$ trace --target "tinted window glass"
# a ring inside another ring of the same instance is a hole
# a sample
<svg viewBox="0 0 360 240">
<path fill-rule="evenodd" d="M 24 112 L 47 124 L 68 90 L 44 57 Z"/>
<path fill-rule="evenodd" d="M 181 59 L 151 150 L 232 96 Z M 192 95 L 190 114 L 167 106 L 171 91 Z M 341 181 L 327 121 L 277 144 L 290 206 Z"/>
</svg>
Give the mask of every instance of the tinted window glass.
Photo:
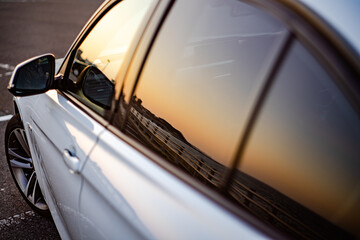
<svg viewBox="0 0 360 240">
<path fill-rule="evenodd" d="M 231 192 L 240 203 L 268 222 L 291 233 L 305 238 L 342 239 L 349 237 L 348 232 L 359 236 L 360 216 L 360 124 L 359 117 L 337 86 L 323 69 L 307 51 L 297 42 L 292 48 L 278 75 L 253 132 L 242 160 Z"/>
<path fill-rule="evenodd" d="M 83 42 L 78 49 L 71 69 L 69 77 L 71 81 L 68 90 L 81 101 L 97 112 L 103 115 L 105 110 L 110 108 L 114 91 L 114 84 L 121 84 L 117 82 L 122 80 L 119 76 L 119 71 L 125 60 L 131 44 L 144 17 L 152 2 L 151 0 L 138 0 L 136 1 L 123 1 L 111 9 L 97 24 Z"/>
<path fill-rule="evenodd" d="M 221 1 L 208 0 L 204 1 L 181 1 L 176 3 L 155 42 L 142 74 L 130 107 L 130 118 L 126 127 L 126 132 L 151 148 L 182 169 L 203 181 L 217 186 L 224 171 L 230 164 L 242 130 L 244 121 L 253 99 L 256 95 L 267 67 L 283 39 L 286 31 L 278 22 L 266 14 L 238 1 L 231 0 Z"/>
</svg>

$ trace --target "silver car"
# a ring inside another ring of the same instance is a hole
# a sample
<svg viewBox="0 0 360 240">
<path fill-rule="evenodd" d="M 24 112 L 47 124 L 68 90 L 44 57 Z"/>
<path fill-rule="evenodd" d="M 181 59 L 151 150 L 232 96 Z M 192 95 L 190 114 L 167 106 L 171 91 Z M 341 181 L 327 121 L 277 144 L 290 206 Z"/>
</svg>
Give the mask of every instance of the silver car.
<svg viewBox="0 0 360 240">
<path fill-rule="evenodd" d="M 23 197 L 33 209 L 44 215 L 51 214 L 62 239 L 283 239 L 360 239 L 360 39 L 360 3 L 356 0 L 195 0 L 108 0 L 100 7 L 81 32 L 64 58 L 56 60 L 52 54 L 45 54 L 26 61 L 17 66 L 7 88 L 14 96 L 15 115 L 8 123 L 6 131 L 6 153 L 11 173 Z"/>
</svg>

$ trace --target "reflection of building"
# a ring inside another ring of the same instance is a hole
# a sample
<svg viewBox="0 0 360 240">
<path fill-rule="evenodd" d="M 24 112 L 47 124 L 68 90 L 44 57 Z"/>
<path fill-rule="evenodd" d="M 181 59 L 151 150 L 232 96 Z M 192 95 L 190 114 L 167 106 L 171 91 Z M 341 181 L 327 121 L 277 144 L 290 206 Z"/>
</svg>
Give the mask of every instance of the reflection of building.
<svg viewBox="0 0 360 240">
<path fill-rule="evenodd" d="M 76 80 L 79 75 L 87 66 L 92 66 L 90 65 L 94 64 L 87 59 L 85 59 L 82 57 L 83 51 L 80 49 L 78 49 L 75 56 L 71 71 L 70 73 L 74 75 Z"/>
<path fill-rule="evenodd" d="M 228 189 L 228 193 L 233 201 L 258 217 L 263 221 L 297 239 L 347 239 L 352 238 L 345 231 L 334 225 L 303 206 L 274 189 L 241 171 L 237 171 L 233 178 L 232 184 Z M 146 146 L 163 156 L 166 159 L 203 183 L 213 188 L 217 189 L 221 188 L 223 179 L 227 172 L 227 168 L 205 154 L 190 143 L 186 139 L 181 133 L 165 120 L 156 116 L 143 106 L 141 100 L 133 96 L 129 109 L 127 104 L 122 100 L 120 110 L 124 117 L 125 109 L 128 109 L 128 118 L 125 130 L 126 134 L 136 139 Z"/>
<path fill-rule="evenodd" d="M 131 135 L 152 149 L 154 149 L 174 164 L 185 170 L 186 172 L 207 184 L 219 187 L 221 183 L 221 176 L 224 176 L 226 168 L 206 155 L 195 147 L 188 143 L 181 133 L 164 120 L 155 116 L 141 105 L 141 100 L 136 99 L 131 106 L 127 129 L 127 133 Z"/>
<path fill-rule="evenodd" d="M 233 179 L 232 184 L 229 189 L 229 194 L 234 198 L 237 203 L 241 205 L 264 221 L 297 239 L 351 239 L 352 237 L 346 232 L 310 210 L 279 192 L 271 187 L 255 179 L 241 171 L 237 171 Z"/>
</svg>

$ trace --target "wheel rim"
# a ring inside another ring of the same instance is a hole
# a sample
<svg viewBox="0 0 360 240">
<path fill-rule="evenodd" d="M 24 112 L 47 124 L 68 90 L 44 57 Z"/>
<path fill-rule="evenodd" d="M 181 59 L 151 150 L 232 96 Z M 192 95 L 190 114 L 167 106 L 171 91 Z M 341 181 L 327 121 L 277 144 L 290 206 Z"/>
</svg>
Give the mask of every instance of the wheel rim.
<svg viewBox="0 0 360 240">
<path fill-rule="evenodd" d="M 10 168 L 15 179 L 18 185 L 22 192 L 33 206 L 41 210 L 47 210 L 48 208 L 41 191 L 38 181 L 36 173 L 34 168 L 29 146 L 27 142 L 24 129 L 19 128 L 15 128 L 9 135 L 7 150 L 8 154 Z"/>
</svg>

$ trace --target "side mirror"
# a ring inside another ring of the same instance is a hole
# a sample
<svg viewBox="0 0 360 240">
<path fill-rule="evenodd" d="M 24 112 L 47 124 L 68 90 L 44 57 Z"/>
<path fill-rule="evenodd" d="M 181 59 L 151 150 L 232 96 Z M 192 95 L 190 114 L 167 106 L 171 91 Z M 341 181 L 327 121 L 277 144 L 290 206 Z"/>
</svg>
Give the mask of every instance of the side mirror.
<svg viewBox="0 0 360 240">
<path fill-rule="evenodd" d="M 55 72 L 55 59 L 54 55 L 50 54 L 46 54 L 36 57 L 32 58 L 23 62 L 16 66 L 16 67 L 9 82 L 8 89 L 14 96 L 26 96 L 38 94 L 43 93 L 50 89 L 53 85 Z"/>
</svg>

